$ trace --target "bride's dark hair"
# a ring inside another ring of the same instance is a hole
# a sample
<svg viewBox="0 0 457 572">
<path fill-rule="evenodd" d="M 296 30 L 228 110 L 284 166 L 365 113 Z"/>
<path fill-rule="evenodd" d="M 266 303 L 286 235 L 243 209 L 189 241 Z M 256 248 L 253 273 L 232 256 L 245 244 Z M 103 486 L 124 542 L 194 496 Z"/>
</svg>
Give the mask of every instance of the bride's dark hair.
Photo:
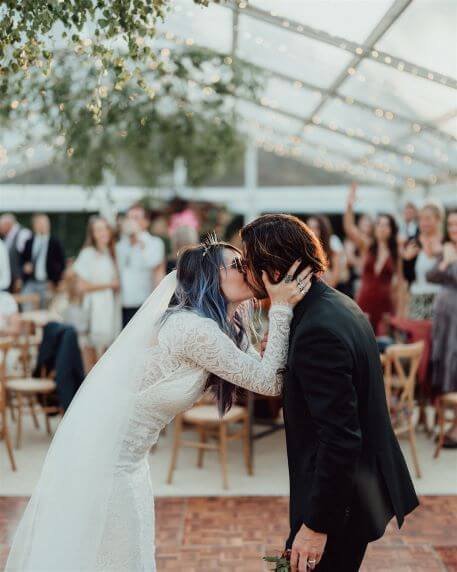
<svg viewBox="0 0 457 572">
<path fill-rule="evenodd" d="M 220 242 L 213 236 L 200 245 L 187 247 L 179 253 L 177 261 L 177 287 L 165 317 L 179 310 L 186 309 L 193 311 L 204 317 L 213 319 L 224 333 L 228 335 L 239 348 L 244 350 L 248 343 L 248 336 L 240 310 L 236 312 L 230 321 L 228 315 L 228 302 L 223 293 L 220 281 L 220 269 L 226 267 L 223 253 L 224 249 L 230 249 L 236 254 L 241 256 L 240 250 L 228 243 Z M 236 392 L 235 385 L 211 373 L 206 384 L 215 396 L 220 414 L 227 412 L 233 404 Z"/>
</svg>

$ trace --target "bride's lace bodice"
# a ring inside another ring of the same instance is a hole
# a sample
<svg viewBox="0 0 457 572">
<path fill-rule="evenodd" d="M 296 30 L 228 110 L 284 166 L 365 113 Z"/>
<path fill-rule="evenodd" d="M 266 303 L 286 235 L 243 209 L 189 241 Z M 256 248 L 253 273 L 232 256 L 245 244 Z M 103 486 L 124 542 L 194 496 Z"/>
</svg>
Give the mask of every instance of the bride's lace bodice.
<svg viewBox="0 0 457 572">
<path fill-rule="evenodd" d="M 265 395 L 280 395 L 282 388 L 282 379 L 278 371 L 284 367 L 287 355 L 289 328 L 293 313 L 289 306 L 273 305 L 269 313 L 269 337 L 263 358 L 251 347 L 245 352 L 238 348 L 213 320 L 202 317 L 191 311 L 183 310 L 170 315 L 161 327 L 156 342 L 147 352 L 137 397 L 121 453 L 120 466 L 123 470 L 134 467 L 145 455 L 158 438 L 160 432 L 177 414 L 190 408 L 201 396 L 205 388 L 208 375 L 212 373 L 240 387 Z"/>
</svg>

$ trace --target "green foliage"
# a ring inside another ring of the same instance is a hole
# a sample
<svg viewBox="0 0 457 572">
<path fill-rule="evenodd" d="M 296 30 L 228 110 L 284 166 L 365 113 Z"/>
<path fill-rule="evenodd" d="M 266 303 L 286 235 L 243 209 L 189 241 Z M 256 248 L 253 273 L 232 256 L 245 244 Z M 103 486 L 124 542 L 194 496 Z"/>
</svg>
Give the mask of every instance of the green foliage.
<svg viewBox="0 0 457 572">
<path fill-rule="evenodd" d="M 63 40 L 71 47 L 87 41 L 88 32 L 90 31 L 91 43 L 86 45 L 94 55 L 104 53 L 106 67 L 111 67 L 118 48 L 107 47 L 110 39 L 122 40 L 122 45 L 127 47 L 130 58 L 141 60 L 150 55 L 150 48 L 143 40 L 154 36 L 157 21 L 164 18 L 166 11 L 171 5 L 172 0 L 0 0 L 0 73 L 4 91 L 12 73 L 35 66 L 47 68 L 52 57 L 50 46 L 54 40 Z M 208 0 L 193 0 L 199 4 L 208 5 Z"/>
<path fill-rule="evenodd" d="M 231 58 L 205 49 L 180 47 L 162 43 L 160 48 L 155 48 L 147 62 L 140 62 L 135 58 L 118 58 L 109 70 L 103 65 L 102 56 L 83 51 L 62 50 L 53 54 L 52 73 L 44 73 L 38 66 L 22 72 L 21 81 L 10 84 L 0 105 L 0 118 L 16 125 L 26 124 L 31 116 L 39 116 L 46 127 L 45 140 L 56 148 L 57 157 L 67 156 L 71 176 L 91 187 L 102 181 L 104 171 L 118 172 L 126 167 L 138 174 L 147 185 L 156 186 L 164 173 L 170 173 L 177 158 L 183 158 L 187 166 L 189 183 L 199 185 L 209 178 L 222 173 L 224 167 L 238 160 L 243 150 L 243 142 L 236 128 L 236 118 L 230 96 L 235 94 L 254 97 L 260 85 L 254 70 L 247 66 L 232 62 Z"/>
<path fill-rule="evenodd" d="M 270 556 L 272 557 L 267 556 L 262 559 L 267 562 L 275 565 L 276 566 L 272 569 L 276 572 L 290 572 L 291 569 L 289 560 L 285 557 L 278 557 Z"/>
</svg>

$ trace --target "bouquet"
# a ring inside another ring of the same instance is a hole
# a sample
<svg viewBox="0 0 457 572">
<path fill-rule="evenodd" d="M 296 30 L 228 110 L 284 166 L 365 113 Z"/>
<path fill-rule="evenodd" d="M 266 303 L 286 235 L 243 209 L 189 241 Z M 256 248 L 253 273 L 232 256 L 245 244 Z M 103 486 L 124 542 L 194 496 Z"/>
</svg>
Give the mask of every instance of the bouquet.
<svg viewBox="0 0 457 572">
<path fill-rule="evenodd" d="M 274 567 L 270 569 L 275 572 L 290 572 L 291 568 L 290 567 L 290 556 L 291 550 L 286 550 L 278 556 L 266 556 L 262 559 L 265 561 L 272 564 Z"/>
</svg>

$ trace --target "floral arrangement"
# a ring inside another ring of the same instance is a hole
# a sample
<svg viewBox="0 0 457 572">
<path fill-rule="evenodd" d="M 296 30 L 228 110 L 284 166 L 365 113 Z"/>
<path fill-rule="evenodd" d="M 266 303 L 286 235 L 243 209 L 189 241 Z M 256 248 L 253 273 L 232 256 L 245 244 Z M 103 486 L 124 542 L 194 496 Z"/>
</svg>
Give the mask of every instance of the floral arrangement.
<svg viewBox="0 0 457 572">
<path fill-rule="evenodd" d="M 286 550 L 279 556 L 266 556 L 262 559 L 265 561 L 272 564 L 274 566 L 271 570 L 275 572 L 290 572 L 291 569 L 290 564 L 290 550 Z"/>
</svg>

